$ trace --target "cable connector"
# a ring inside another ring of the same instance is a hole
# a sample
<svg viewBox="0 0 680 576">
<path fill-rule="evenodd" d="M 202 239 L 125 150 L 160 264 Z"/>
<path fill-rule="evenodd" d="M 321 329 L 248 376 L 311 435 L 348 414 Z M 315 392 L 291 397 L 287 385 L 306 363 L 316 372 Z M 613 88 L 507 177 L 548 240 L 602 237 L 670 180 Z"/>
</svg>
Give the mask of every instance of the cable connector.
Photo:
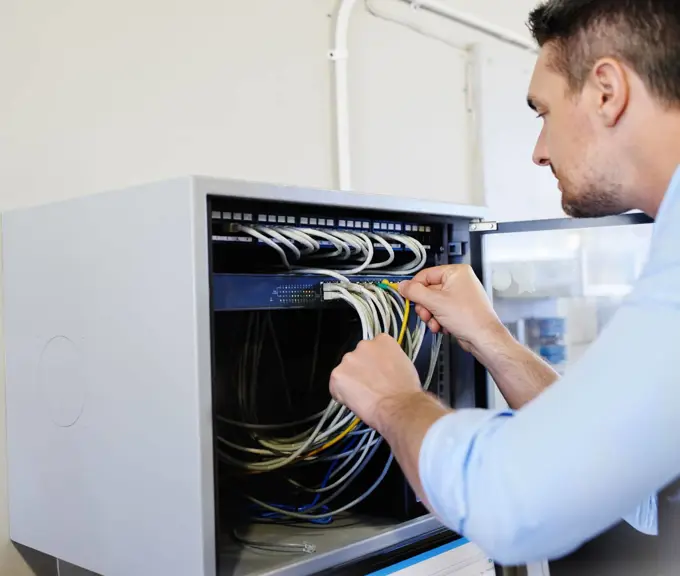
<svg viewBox="0 0 680 576">
<path fill-rule="evenodd" d="M 335 299 L 335 295 L 332 291 L 333 283 L 327 283 L 325 282 L 321 284 L 321 291 L 322 301 L 327 301 Z"/>
<path fill-rule="evenodd" d="M 390 281 L 386 279 L 383 279 L 379 284 L 380 287 L 388 287 L 398 291 L 399 287 L 399 284 Z"/>
</svg>

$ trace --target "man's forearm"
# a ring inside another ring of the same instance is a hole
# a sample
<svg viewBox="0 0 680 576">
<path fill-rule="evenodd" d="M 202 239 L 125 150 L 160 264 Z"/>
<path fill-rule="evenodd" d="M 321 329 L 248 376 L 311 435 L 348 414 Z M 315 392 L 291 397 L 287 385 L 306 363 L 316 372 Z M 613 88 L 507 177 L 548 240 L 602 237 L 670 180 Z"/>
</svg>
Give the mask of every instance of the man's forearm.
<svg viewBox="0 0 680 576">
<path fill-rule="evenodd" d="M 530 350 L 518 343 L 503 326 L 499 326 L 474 345 L 472 351 L 475 356 L 487 369 L 511 408 L 518 409 L 535 398 L 544 390 L 558 379 L 559 375 L 545 362 Z"/>
<path fill-rule="evenodd" d="M 430 506 L 424 492 L 419 473 L 419 459 L 421 447 L 428 431 L 434 423 L 452 411 L 445 407 L 433 396 L 424 392 L 420 392 L 406 396 L 386 399 L 381 406 L 380 410 L 378 431 L 389 444 L 401 468 L 410 484 L 428 510 Z"/>
</svg>

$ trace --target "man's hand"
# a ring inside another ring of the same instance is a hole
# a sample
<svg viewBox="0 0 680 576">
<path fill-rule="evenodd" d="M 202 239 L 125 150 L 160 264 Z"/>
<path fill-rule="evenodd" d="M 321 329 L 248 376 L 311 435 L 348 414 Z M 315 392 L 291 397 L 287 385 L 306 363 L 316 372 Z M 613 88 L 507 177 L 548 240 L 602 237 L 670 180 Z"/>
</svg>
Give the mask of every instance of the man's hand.
<svg viewBox="0 0 680 576">
<path fill-rule="evenodd" d="M 403 282 L 400 286 L 401 294 L 416 304 L 416 312 L 433 332 L 444 331 L 454 336 L 465 351 L 473 351 L 486 340 L 493 339 L 498 335 L 503 335 L 506 331 L 495 312 L 482 285 L 469 265 L 447 265 L 423 270 L 410 281 Z"/>
<path fill-rule="evenodd" d="M 336 400 L 347 407 L 366 424 L 377 431 L 387 441 L 410 484 L 425 505 L 429 506 L 419 475 L 419 457 L 421 446 L 427 432 L 434 423 L 452 411 L 443 406 L 436 398 L 422 390 L 418 374 L 411 361 L 393 337 L 383 334 L 373 340 L 360 342 L 356 350 L 346 355 L 331 376 L 330 385 L 331 393 Z"/>
<path fill-rule="evenodd" d="M 391 414 L 412 402 L 413 398 L 424 395 L 415 366 L 394 339 L 383 333 L 371 341 L 361 341 L 355 350 L 344 357 L 341 363 L 331 374 L 330 385 L 331 394 L 338 402 L 346 406 L 368 425 L 383 434 Z"/>
<path fill-rule="evenodd" d="M 416 311 L 433 332 L 443 330 L 456 338 L 463 349 L 472 353 L 488 370 L 511 408 L 519 409 L 537 396 L 557 379 L 558 375 L 551 367 L 532 352 L 518 343 L 498 318 L 484 289 L 471 268 L 466 265 L 449 265 L 423 270 L 415 278 L 400 285 L 401 294 L 416 304 Z"/>
</svg>

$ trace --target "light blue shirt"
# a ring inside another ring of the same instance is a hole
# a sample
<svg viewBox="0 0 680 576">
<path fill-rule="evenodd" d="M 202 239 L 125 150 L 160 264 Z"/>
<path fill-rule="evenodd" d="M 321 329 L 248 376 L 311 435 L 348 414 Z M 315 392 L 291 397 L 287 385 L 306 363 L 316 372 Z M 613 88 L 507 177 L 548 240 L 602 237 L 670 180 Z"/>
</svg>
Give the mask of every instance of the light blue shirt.
<svg viewBox="0 0 680 576">
<path fill-rule="evenodd" d="M 562 557 L 624 519 L 643 532 L 654 534 L 657 529 L 656 493 L 680 475 L 680 168 L 675 172 L 655 222 L 648 261 L 634 288 L 594 344 L 566 375 L 519 411 L 460 410 L 439 420 L 427 433 L 420 453 L 419 468 L 423 488 L 436 516 L 446 525 L 476 543 L 491 557 L 504 565 L 517 565 Z"/>
</svg>

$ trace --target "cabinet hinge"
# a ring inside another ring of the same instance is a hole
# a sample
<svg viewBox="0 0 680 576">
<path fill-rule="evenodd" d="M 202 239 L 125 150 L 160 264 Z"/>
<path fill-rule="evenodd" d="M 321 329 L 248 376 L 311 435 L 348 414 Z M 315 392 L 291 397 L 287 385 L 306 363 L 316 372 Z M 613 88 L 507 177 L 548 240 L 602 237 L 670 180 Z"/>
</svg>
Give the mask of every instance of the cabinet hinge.
<svg viewBox="0 0 680 576">
<path fill-rule="evenodd" d="M 468 229 L 472 232 L 477 232 L 496 231 L 498 228 L 498 223 L 494 221 L 472 220 Z"/>
</svg>

